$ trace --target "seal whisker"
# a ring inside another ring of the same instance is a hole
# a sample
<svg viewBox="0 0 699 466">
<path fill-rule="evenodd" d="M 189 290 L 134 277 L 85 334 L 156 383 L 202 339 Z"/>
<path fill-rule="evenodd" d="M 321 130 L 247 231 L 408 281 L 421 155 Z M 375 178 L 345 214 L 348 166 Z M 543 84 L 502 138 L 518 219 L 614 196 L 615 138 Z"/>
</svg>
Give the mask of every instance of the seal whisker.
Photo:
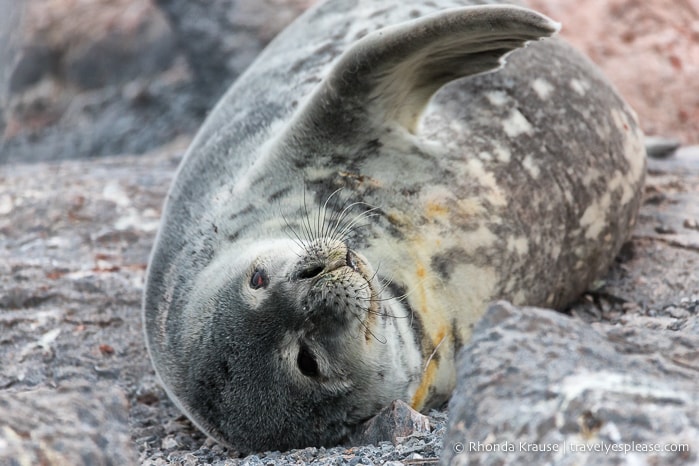
<svg viewBox="0 0 699 466">
<path fill-rule="evenodd" d="M 350 221 L 352 222 L 343 223 L 345 219 L 348 215 L 350 210 L 359 205 L 365 205 L 371 207 L 367 204 L 359 201 L 355 201 L 345 206 L 337 215 L 334 222 L 331 232 L 328 236 L 334 240 L 339 240 L 344 237 L 343 232 L 347 229 L 348 225 L 350 225 L 356 220 Z M 373 208 L 369 210 L 362 213 L 358 215 L 355 219 L 360 218 L 361 215 L 372 210 L 377 208 Z"/>
<path fill-rule="evenodd" d="M 323 231 L 324 231 L 325 211 L 325 203 L 318 203 L 316 216 L 315 221 L 315 229 L 314 233 L 315 233 L 314 237 L 318 240 L 324 238 Z"/>
<path fill-rule="evenodd" d="M 343 222 L 347 215 L 349 210 L 359 203 L 353 203 L 346 206 L 336 214 L 331 227 L 328 232 L 328 237 L 332 240 L 341 240 L 341 236 L 339 233 L 344 227 Z"/>
<path fill-rule="evenodd" d="M 298 246 L 303 250 L 307 250 L 304 242 L 294 227 L 292 227 L 285 214 L 281 212 L 281 216 L 285 223 L 286 227 L 284 230 L 287 236 Z M 302 257 L 302 255 L 296 252 L 297 257 Z M 291 233 L 290 235 L 289 230 Z"/>
<path fill-rule="evenodd" d="M 336 209 L 329 209 L 328 204 L 332 199 L 334 203 L 337 202 L 333 198 L 342 191 L 342 188 L 339 188 L 330 194 L 323 205 L 323 222 L 322 237 L 328 237 L 331 230 L 331 227 L 334 215 L 335 215 Z M 330 210 L 330 219 L 327 218 L 328 210 Z"/>
<path fill-rule="evenodd" d="M 446 333 L 436 346 L 432 352 L 426 360 L 423 370 L 423 373 L 426 372 L 430 363 L 436 354 L 438 350 L 447 337 Z"/>
<path fill-rule="evenodd" d="M 358 223 L 364 219 L 368 219 L 379 215 L 375 211 L 379 210 L 377 207 L 373 207 L 373 208 L 361 213 L 356 216 L 349 222 L 343 225 L 342 229 L 336 232 L 336 239 L 341 241 L 345 241 L 351 234 L 361 228 L 371 225 L 371 223 L 368 223 L 359 225 Z"/>
<path fill-rule="evenodd" d="M 313 229 L 307 203 L 306 196 L 306 187 L 304 184 L 303 197 L 303 207 L 302 224 L 304 227 L 304 231 L 307 243 L 311 244 L 314 240 Z M 307 249 L 306 252 L 310 254 L 311 251 Z"/>
<path fill-rule="evenodd" d="M 355 315 L 355 317 L 359 322 L 361 326 L 365 328 L 365 334 L 368 334 L 381 344 L 385 345 L 387 342 L 387 340 L 385 336 L 379 335 L 372 331 L 370 327 L 360 318 L 360 316 Z"/>
</svg>

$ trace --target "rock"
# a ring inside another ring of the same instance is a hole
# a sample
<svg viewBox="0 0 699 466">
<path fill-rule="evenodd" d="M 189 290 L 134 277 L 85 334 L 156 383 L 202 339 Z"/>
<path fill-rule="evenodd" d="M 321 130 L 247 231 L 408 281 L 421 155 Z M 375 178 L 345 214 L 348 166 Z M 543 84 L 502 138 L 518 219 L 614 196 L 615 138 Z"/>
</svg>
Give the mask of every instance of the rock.
<svg viewBox="0 0 699 466">
<path fill-rule="evenodd" d="M 686 144 L 699 144 L 699 131 L 696 123 L 699 119 L 699 82 L 696 78 L 699 70 L 699 4 L 694 0 L 679 2 L 672 0 L 635 1 L 631 0 L 587 0 L 584 5 L 577 0 L 527 0 L 530 5 L 562 23 L 561 35 L 589 56 L 613 82 L 620 93 L 638 114 L 641 125 L 646 133 L 679 138 Z"/>
<path fill-rule="evenodd" d="M 9 35 L 7 44 L 0 45 L 0 64 L 6 62 L 13 65 L 0 69 L 0 73 L 11 72 L 1 83 L 7 95 L 0 111 L 0 163 L 50 161 L 129 153 L 141 153 L 167 143 L 179 135 L 194 133 L 218 98 L 275 35 L 311 2 L 302 0 L 283 2 L 268 0 L 262 2 L 222 0 L 204 2 L 161 0 L 164 12 L 150 0 L 27 0 L 25 22 L 16 22 L 16 34 Z M 9 3 L 10 16 L 20 16 L 15 0 L 0 0 Z M 15 46 L 10 47 L 10 38 L 22 38 Z M 77 23 L 74 18 L 90 18 Z"/>
<path fill-rule="evenodd" d="M 57 160 L 122 153 L 137 153 L 167 143 L 181 133 L 194 132 L 202 116 L 192 114 L 187 86 L 187 69 L 180 59 L 178 63 L 174 39 L 164 15 L 147 0 L 29 0 L 21 3 L 25 9 L 24 20 L 17 27 L 18 42 L 5 87 L 7 92 L 0 122 L 0 163 Z M 142 90 L 136 93 L 126 91 L 134 83 Z"/>
<path fill-rule="evenodd" d="M 649 157 L 659 159 L 663 159 L 672 156 L 682 144 L 681 141 L 674 138 L 669 138 L 654 136 L 647 136 L 645 139 L 646 150 Z"/>
<path fill-rule="evenodd" d="M 25 6 L 24 2 L 19 2 L 15 0 L 0 0 L 0 37 L 0 117 L 2 117 L 1 109 L 5 106 L 10 94 L 10 83 L 12 72 L 16 65 L 22 44 L 22 28 Z M 2 122 L 0 118 L 0 126 Z"/>
<path fill-rule="evenodd" d="M 55 73 L 59 63 L 58 58 L 53 50 L 47 46 L 31 44 L 27 46 L 18 54 L 19 58 L 16 64 L 10 66 L 9 87 L 9 92 L 15 94 L 23 91 L 39 83 L 45 77 Z"/>
<path fill-rule="evenodd" d="M 137 455 L 129 434 L 128 404 L 122 391 L 116 387 L 105 384 L 94 386 L 78 382 L 72 382 L 55 389 L 44 388 L 18 393 L 0 392 L 0 416 L 2 423 L 0 430 L 0 464 L 27 466 L 46 464 L 54 466 L 98 466 L 135 464 Z"/>
<path fill-rule="evenodd" d="M 137 463 L 135 438 L 145 438 L 165 422 L 156 413 L 169 413 L 160 403 L 165 396 L 153 387 L 152 370 L 146 354 L 140 321 L 140 305 L 144 272 L 163 199 L 182 150 L 182 143 L 145 157 L 102 158 L 99 162 L 11 165 L 0 168 L 0 310 L 0 464 L 39 465 L 128 465 Z M 132 426 L 128 414 L 136 413 Z"/>
<path fill-rule="evenodd" d="M 281 2 L 277 0 L 248 1 L 242 0 L 221 0 L 210 2 L 193 2 L 189 0 L 156 0 L 158 6 L 165 11 L 175 32 L 178 43 L 187 58 L 197 84 L 193 90 L 199 95 L 197 99 L 206 111 L 210 109 L 231 84 L 237 76 L 243 72 L 272 38 L 311 4 L 314 0 L 293 0 Z"/>
<path fill-rule="evenodd" d="M 175 57 L 174 39 L 162 13 L 147 0 L 84 0 L 79 2 L 63 0 L 27 0 L 23 36 L 23 57 L 13 71 L 13 91 L 18 92 L 45 78 L 54 79 L 83 90 L 88 90 L 111 85 L 119 85 L 139 77 L 143 78 L 156 75 L 170 67 Z M 90 19 L 75 22 L 76 18 Z"/>
<path fill-rule="evenodd" d="M 428 417 L 414 410 L 406 403 L 400 400 L 396 400 L 389 406 L 385 408 L 358 428 L 349 441 L 349 445 L 357 445 L 378 444 L 383 441 L 389 441 L 396 445 L 402 442 L 403 439 L 415 434 L 422 434 L 430 432 L 430 422 Z"/>
<path fill-rule="evenodd" d="M 285 25 L 315 0 L 222 0 L 210 1 L 154 0 L 0 0 L 0 76 L 0 163 L 57 160 L 149 151 L 179 135 L 193 133 L 221 94 Z M 564 23 L 563 35 L 591 55 L 640 112 L 642 124 L 649 133 L 677 136 L 687 144 L 696 144 L 699 137 L 694 124 L 699 107 L 696 90 L 697 44 L 696 7 L 686 2 L 676 7 L 671 0 L 638 1 L 626 9 L 627 0 L 594 0 L 581 9 L 575 0 L 531 0 L 531 4 Z M 648 72 L 638 73 L 635 65 L 640 55 Z M 21 6 L 28 12 L 21 21 Z"/>
<path fill-rule="evenodd" d="M 80 44 L 76 47 L 68 49 L 64 59 L 63 67 L 65 81 L 82 89 L 89 90 L 114 85 L 122 85 L 138 78 L 147 78 L 163 72 L 171 66 L 175 58 L 174 39 L 163 17 L 156 11 L 144 18 L 143 22 L 134 26 L 132 30 L 108 32 L 95 40 Z"/>
<path fill-rule="evenodd" d="M 458 365 L 458 387 L 449 404 L 450 417 L 442 459 L 442 465 L 493 464 L 613 465 L 618 464 L 654 464 L 677 465 L 698 462 L 699 454 L 694 447 L 699 441 L 699 392 L 695 389 L 699 365 L 699 318 L 696 313 L 682 328 L 671 330 L 663 326 L 653 330 L 635 324 L 621 328 L 604 324 L 589 324 L 553 311 L 531 308 L 517 308 L 503 301 L 492 305 L 474 330 L 473 339 L 460 353 Z"/>
</svg>

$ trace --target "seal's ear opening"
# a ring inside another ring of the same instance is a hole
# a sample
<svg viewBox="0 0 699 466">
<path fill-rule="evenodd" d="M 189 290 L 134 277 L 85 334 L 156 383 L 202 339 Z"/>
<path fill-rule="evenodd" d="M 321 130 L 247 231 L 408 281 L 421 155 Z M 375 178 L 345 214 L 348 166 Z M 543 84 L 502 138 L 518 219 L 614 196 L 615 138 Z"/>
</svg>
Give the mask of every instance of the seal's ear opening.
<svg viewBox="0 0 699 466">
<path fill-rule="evenodd" d="M 335 140 L 345 137 L 355 129 L 355 134 L 363 134 L 394 120 L 414 134 L 422 112 L 435 92 L 452 80 L 498 69 L 502 65 L 504 56 L 530 41 L 553 35 L 559 28 L 559 24 L 532 10 L 513 6 L 488 5 L 450 9 L 412 21 L 385 28 L 368 35 L 356 43 L 342 55 L 307 103 L 297 114 L 293 127 L 296 135 L 305 128 L 317 135 L 319 130 L 324 131 Z"/>
</svg>

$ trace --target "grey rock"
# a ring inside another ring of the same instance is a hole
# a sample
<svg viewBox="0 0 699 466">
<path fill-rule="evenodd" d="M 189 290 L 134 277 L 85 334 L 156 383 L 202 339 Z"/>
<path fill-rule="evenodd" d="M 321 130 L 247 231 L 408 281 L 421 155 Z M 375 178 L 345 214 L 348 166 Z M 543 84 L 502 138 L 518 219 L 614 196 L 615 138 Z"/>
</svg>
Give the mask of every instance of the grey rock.
<svg viewBox="0 0 699 466">
<path fill-rule="evenodd" d="M 405 438 L 415 434 L 422 434 L 430 432 L 430 423 L 428 417 L 414 410 L 406 403 L 400 400 L 396 400 L 389 406 L 383 409 L 376 415 L 364 423 L 353 435 L 349 442 L 352 445 L 378 444 L 383 441 L 390 441 L 395 445 L 402 442 Z"/>
<path fill-rule="evenodd" d="M 653 172 L 666 173 L 671 172 L 688 174 L 691 173 L 696 173 L 699 168 L 699 145 L 694 145 L 690 146 L 684 146 L 680 147 L 666 158 L 662 159 L 649 159 L 648 169 Z"/>
<path fill-rule="evenodd" d="M 194 133 L 218 98 L 275 35 L 310 3 L 302 0 L 288 2 L 240 0 L 220 0 L 198 1 L 162 0 L 164 12 L 156 8 L 142 8 L 143 14 L 130 29 L 105 32 L 109 25 L 94 24 L 76 41 L 50 41 L 22 30 L 16 0 L 1 0 L 9 5 L 0 11 L 9 11 L 15 35 L 0 30 L 0 49 L 0 69 L 0 99 L 0 164 L 74 159 L 109 155 L 142 153 L 167 143 L 179 135 Z M 67 17 L 55 29 L 66 30 L 72 18 Z M 15 39 L 27 35 L 31 37 L 15 44 Z"/>
<path fill-rule="evenodd" d="M 162 200 L 181 152 L 173 148 L 141 158 L 102 159 L 99 163 L 62 162 L 53 164 L 13 165 L 0 168 L 0 464 L 105 465 L 136 465 L 138 439 L 161 433 L 158 427 L 165 424 L 155 413 L 168 411 L 159 404 L 165 396 L 155 385 L 143 342 L 140 323 L 141 283 Z"/>
<path fill-rule="evenodd" d="M 17 61 L 21 47 L 21 30 L 25 7 L 24 2 L 19 2 L 15 0 L 0 0 L 0 39 L 0 111 L 9 97 L 11 73 Z M 3 122 L 0 118 L 0 128 Z"/>
<path fill-rule="evenodd" d="M 670 138 L 655 136 L 647 136 L 644 141 L 645 143 L 647 154 L 650 158 L 663 159 L 672 156 L 682 144 L 680 140 L 674 138 Z"/>
<path fill-rule="evenodd" d="M 122 85 L 137 78 L 147 78 L 163 72 L 171 66 L 176 56 L 174 37 L 162 15 L 156 10 L 150 15 L 142 19 L 138 27 L 131 31 L 118 31 L 108 32 L 94 41 L 79 44 L 65 51 L 61 70 L 66 81 L 82 89 L 88 90 L 113 85 Z"/>
<path fill-rule="evenodd" d="M 182 133 L 194 132 L 202 116 L 191 109 L 191 93 L 187 92 L 187 72 L 184 64 L 178 63 L 173 35 L 162 12 L 142 1 L 132 3 L 131 19 L 118 21 L 108 14 L 100 14 L 104 4 L 99 2 L 67 2 L 65 15 L 48 14 L 47 18 L 35 18 L 42 11 L 33 0 L 28 2 L 12 2 L 34 7 L 26 9 L 26 22 L 17 24 L 15 34 L 18 39 L 12 61 L 7 68 L 7 99 L 0 107 L 0 163 L 62 160 L 122 153 L 139 153 L 166 143 Z M 74 12 L 92 19 L 75 27 Z"/>
<path fill-rule="evenodd" d="M 0 164 L 52 161 L 99 157 L 118 154 L 138 154 L 168 143 L 180 135 L 193 133 L 200 123 L 202 116 L 194 107 L 189 83 L 181 78 L 171 83 L 155 79 L 129 83 L 136 86 L 138 92 L 125 92 L 134 86 L 110 86 L 87 92 L 79 93 L 71 98 L 69 106 L 57 113 L 55 122 L 34 131 L 24 132 L 0 142 Z M 39 105 L 49 113 L 55 110 L 51 103 Z"/>
<path fill-rule="evenodd" d="M 135 464 L 136 454 L 128 431 L 128 404 L 122 391 L 116 387 L 104 384 L 94 387 L 84 383 L 72 382 L 56 389 L 45 388 L 17 393 L 0 393 L 0 416 L 2 423 L 0 430 L 0 464 L 28 466 L 40 464 L 49 464 L 55 466 L 98 466 Z"/>
<path fill-rule="evenodd" d="M 58 66 L 59 61 L 55 51 L 46 46 L 38 44 L 33 44 L 26 47 L 18 53 L 19 58 L 14 66 L 10 65 L 9 88 L 9 93 L 16 93 L 21 92 L 30 87 L 37 84 L 40 80 L 54 72 Z"/>
<path fill-rule="evenodd" d="M 449 405 L 450 417 L 442 461 L 444 465 L 488 464 L 543 464 L 566 465 L 658 464 L 675 465 L 694 463 L 699 460 L 695 446 L 699 441 L 699 393 L 696 388 L 699 335 L 696 331 L 699 319 L 696 315 L 678 330 L 630 325 L 621 328 L 604 324 L 589 324 L 553 311 L 531 308 L 517 308 L 503 301 L 492 305 L 473 331 L 474 339 L 462 350 L 458 366 L 458 387 Z M 687 451 L 654 451 L 658 448 L 683 449 Z"/>
<path fill-rule="evenodd" d="M 175 32 L 179 46 L 187 58 L 197 84 L 194 89 L 198 96 L 197 100 L 207 109 L 211 108 L 230 85 L 248 66 L 271 39 L 307 7 L 312 1 L 295 0 L 282 2 L 271 0 L 254 1 L 244 0 L 215 0 L 193 2 L 189 0 L 156 0 L 157 5 L 165 11 Z"/>
</svg>

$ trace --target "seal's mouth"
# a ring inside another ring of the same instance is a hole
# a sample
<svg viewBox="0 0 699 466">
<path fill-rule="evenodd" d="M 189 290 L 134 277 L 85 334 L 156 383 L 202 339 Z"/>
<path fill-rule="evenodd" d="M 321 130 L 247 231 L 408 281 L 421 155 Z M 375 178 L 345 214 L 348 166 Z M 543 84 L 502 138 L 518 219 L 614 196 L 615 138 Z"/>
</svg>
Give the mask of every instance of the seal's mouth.
<svg viewBox="0 0 699 466">
<path fill-rule="evenodd" d="M 321 326 L 324 321 L 337 330 L 337 325 L 343 325 L 352 321 L 358 322 L 365 329 L 365 333 L 370 336 L 377 316 L 381 309 L 376 274 L 366 259 L 359 253 L 340 243 L 330 250 L 326 250 L 322 257 L 306 262 L 295 275 L 296 279 L 308 282 L 308 291 L 300 306 L 310 320 L 316 320 Z"/>
<path fill-rule="evenodd" d="M 363 281 L 366 281 L 367 285 L 370 289 L 372 293 L 372 297 L 375 293 L 373 283 L 375 275 L 368 263 L 362 256 L 348 248 L 347 247 L 347 252 L 345 257 L 346 267 L 350 269 L 354 274 L 359 275 Z"/>
<path fill-rule="evenodd" d="M 351 249 L 347 248 L 347 252 L 345 260 L 347 265 L 351 269 L 356 272 L 360 272 L 356 264 L 355 259 L 356 255 L 353 253 Z"/>
<path fill-rule="evenodd" d="M 372 325 L 374 320 L 379 313 L 380 309 L 380 299 L 376 279 L 376 274 L 370 266 L 365 258 L 347 247 L 346 259 L 346 266 L 361 278 L 366 284 L 366 288 L 369 292 L 368 305 L 364 322 L 363 322 L 367 332 L 367 336 L 370 335 Z"/>
</svg>

